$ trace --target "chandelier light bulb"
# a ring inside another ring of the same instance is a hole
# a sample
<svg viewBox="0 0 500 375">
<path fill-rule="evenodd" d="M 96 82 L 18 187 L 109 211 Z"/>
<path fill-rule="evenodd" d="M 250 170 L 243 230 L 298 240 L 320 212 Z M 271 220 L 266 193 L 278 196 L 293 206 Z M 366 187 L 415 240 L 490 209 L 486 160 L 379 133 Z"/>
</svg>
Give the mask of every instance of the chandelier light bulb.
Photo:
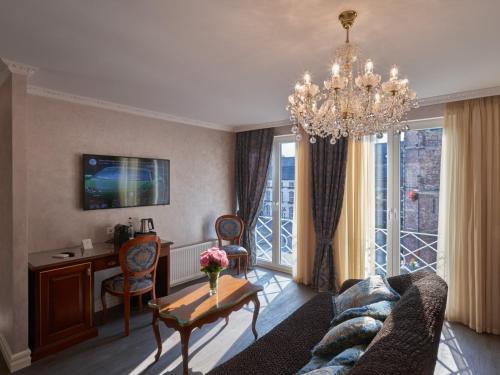
<svg viewBox="0 0 500 375">
<path fill-rule="evenodd" d="M 390 80 L 397 80 L 398 78 L 398 69 L 396 65 L 393 65 L 393 66 L 390 71 Z"/>
<path fill-rule="evenodd" d="M 379 104 L 381 100 L 380 94 L 378 93 L 376 93 L 374 97 L 374 100 L 376 104 Z"/>
<path fill-rule="evenodd" d="M 310 84 L 311 82 L 311 76 L 309 72 L 306 72 L 303 77 L 305 85 L 306 84 Z"/>
<path fill-rule="evenodd" d="M 338 63 L 334 63 L 332 67 L 332 74 L 334 77 L 338 77 L 340 73 L 340 67 Z"/>
<path fill-rule="evenodd" d="M 368 59 L 365 64 L 365 74 L 372 74 L 373 72 L 373 68 L 374 66 L 372 60 Z"/>
</svg>

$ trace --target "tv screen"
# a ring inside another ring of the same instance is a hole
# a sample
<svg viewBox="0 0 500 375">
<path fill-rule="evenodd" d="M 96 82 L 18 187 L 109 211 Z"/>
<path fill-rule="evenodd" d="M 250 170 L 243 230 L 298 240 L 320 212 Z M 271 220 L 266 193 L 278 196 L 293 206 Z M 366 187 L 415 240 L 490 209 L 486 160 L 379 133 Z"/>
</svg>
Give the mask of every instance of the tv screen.
<svg viewBox="0 0 500 375">
<path fill-rule="evenodd" d="M 169 160 L 111 156 L 83 154 L 83 206 L 84 210 L 106 209 L 158 205 L 166 205 L 170 203 L 169 188 Z"/>
</svg>

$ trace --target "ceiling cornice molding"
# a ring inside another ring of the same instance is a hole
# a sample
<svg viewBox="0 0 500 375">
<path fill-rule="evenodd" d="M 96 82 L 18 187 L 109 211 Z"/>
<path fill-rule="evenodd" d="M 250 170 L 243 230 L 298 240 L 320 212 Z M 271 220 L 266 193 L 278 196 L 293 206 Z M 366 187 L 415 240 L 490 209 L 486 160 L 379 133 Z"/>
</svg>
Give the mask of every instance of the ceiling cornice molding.
<svg viewBox="0 0 500 375">
<path fill-rule="evenodd" d="M 291 121 L 287 119 L 288 120 L 283 120 L 279 121 L 262 123 L 254 124 L 238 125 L 233 127 L 234 132 L 239 132 L 255 130 L 267 128 L 274 128 L 284 126 L 292 126 L 292 125 Z"/>
<path fill-rule="evenodd" d="M 419 99 L 419 106 L 422 107 L 452 102 L 472 99 L 491 96 L 500 95 L 500 86 L 480 89 L 454 93 L 431 97 Z M 292 126 L 291 121 L 289 120 L 283 120 L 274 122 L 255 124 L 243 125 L 234 127 L 234 132 L 240 132 L 259 129 L 286 126 Z M 419 119 L 409 121 L 421 121 Z M 441 117 L 436 118 L 441 120 Z"/>
<path fill-rule="evenodd" d="M 491 96 L 500 95 L 500 86 L 494 87 L 472 90 L 448 94 L 425 98 L 419 99 L 419 104 L 421 107 L 452 102 L 472 99 Z"/>
<path fill-rule="evenodd" d="M 106 109 L 145 117 L 163 120 L 165 121 L 212 129 L 233 132 L 233 127 L 183 117 L 172 115 L 167 113 L 154 111 L 126 105 L 116 103 L 98 99 L 77 95 L 33 85 L 28 85 L 28 94 L 54 99 L 65 101 L 73 103 Z"/>
<path fill-rule="evenodd" d="M 28 78 L 38 71 L 38 68 L 30 65 L 21 63 L 6 59 L 2 58 L 1 60 L 6 64 L 11 73 L 15 74 L 19 74 L 28 77 Z"/>
</svg>

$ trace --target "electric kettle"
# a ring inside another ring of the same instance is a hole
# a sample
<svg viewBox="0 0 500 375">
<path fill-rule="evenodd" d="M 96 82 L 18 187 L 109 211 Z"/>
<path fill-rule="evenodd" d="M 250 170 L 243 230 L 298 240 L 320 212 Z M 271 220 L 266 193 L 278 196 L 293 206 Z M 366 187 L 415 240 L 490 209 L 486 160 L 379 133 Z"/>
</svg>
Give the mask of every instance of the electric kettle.
<svg viewBox="0 0 500 375">
<path fill-rule="evenodd" d="M 144 234 L 150 233 L 154 233 L 154 228 L 153 219 L 151 218 L 143 218 L 145 219 L 141 219 L 140 232 Z"/>
</svg>

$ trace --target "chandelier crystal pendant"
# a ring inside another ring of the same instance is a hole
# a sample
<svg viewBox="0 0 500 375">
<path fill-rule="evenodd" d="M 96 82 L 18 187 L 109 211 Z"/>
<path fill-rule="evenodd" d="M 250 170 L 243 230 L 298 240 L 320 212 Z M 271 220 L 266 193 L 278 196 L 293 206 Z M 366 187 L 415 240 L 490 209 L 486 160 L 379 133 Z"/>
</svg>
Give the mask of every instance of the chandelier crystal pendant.
<svg viewBox="0 0 500 375">
<path fill-rule="evenodd" d="M 418 107 L 416 93 L 410 89 L 408 79 L 400 79 L 398 68 L 394 65 L 390 70 L 389 79 L 383 83 L 380 74 L 374 73 L 374 65 L 371 59 L 367 59 L 361 72 L 359 65 L 359 47 L 349 42 L 349 32 L 357 15 L 356 11 L 350 10 L 341 13 L 338 18 L 346 32 L 346 39 L 345 44 L 337 48 L 329 80 L 325 81 L 323 90 L 313 83 L 309 72 L 305 73 L 301 82 L 297 82 L 293 92 L 288 98 L 289 105 L 285 108 L 290 112 L 290 118 L 293 124 L 292 131 L 296 136 L 297 140 L 302 140 L 302 132 L 309 136 L 310 143 L 315 143 L 317 137 L 330 137 L 330 143 L 335 144 L 340 137 L 352 137 L 358 140 L 367 135 L 378 135 L 391 131 L 396 133 L 407 129 L 407 113 L 413 108 Z"/>
</svg>

